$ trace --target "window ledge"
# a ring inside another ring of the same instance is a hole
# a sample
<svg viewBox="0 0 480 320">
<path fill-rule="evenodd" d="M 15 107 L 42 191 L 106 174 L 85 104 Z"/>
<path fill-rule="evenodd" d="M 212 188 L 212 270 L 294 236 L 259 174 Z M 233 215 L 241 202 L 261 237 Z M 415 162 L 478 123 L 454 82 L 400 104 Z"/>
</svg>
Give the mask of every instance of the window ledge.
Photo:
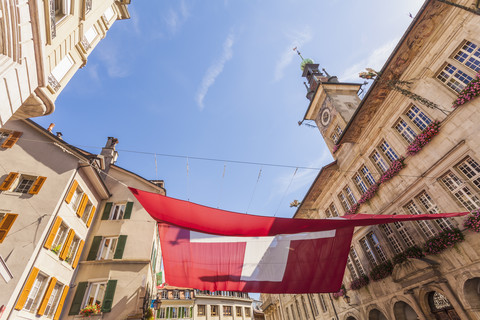
<svg viewBox="0 0 480 320">
<path fill-rule="evenodd" d="M 79 263 L 83 265 L 100 264 L 150 264 L 152 260 L 148 259 L 110 259 L 106 260 L 96 260 L 86 261 L 82 261 Z"/>
</svg>

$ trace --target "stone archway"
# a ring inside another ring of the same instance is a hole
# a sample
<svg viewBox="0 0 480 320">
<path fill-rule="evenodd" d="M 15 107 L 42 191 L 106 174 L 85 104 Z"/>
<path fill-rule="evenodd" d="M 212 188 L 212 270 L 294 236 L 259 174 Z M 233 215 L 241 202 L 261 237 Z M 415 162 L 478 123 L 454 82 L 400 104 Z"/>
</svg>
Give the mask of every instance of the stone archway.
<svg viewBox="0 0 480 320">
<path fill-rule="evenodd" d="M 448 299 L 448 298 L 439 292 L 435 291 L 428 292 L 428 302 L 430 309 L 431 313 L 434 315 L 436 320 L 461 320 L 457 313 Z"/>
<path fill-rule="evenodd" d="M 384 314 L 380 311 L 377 309 L 373 309 L 369 312 L 368 319 L 369 320 L 388 320 Z"/>
<path fill-rule="evenodd" d="M 465 299 L 469 304 L 472 308 L 480 308 L 480 278 L 476 277 L 468 280 L 464 283 L 463 291 L 464 293 Z"/>
<path fill-rule="evenodd" d="M 414 320 L 418 319 L 418 315 L 417 314 L 411 306 L 403 301 L 399 301 L 395 303 L 394 308 L 394 312 L 395 320 Z"/>
</svg>

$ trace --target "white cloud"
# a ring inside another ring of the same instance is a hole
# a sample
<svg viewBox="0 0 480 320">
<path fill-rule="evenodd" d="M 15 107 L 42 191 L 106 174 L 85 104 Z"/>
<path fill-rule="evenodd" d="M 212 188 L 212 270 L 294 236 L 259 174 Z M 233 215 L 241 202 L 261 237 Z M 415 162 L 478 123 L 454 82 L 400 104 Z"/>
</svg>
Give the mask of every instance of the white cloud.
<svg viewBox="0 0 480 320">
<path fill-rule="evenodd" d="M 108 76 L 112 78 L 122 78 L 128 76 L 130 72 L 129 67 L 125 62 L 128 59 L 122 58 L 118 44 L 111 42 L 106 45 L 98 47 L 97 50 L 98 57 L 103 63 L 107 71 Z"/>
<path fill-rule="evenodd" d="M 223 45 L 223 51 L 221 57 L 214 62 L 208 69 L 206 73 L 203 78 L 196 96 L 196 101 L 201 111 L 204 107 L 204 99 L 210 87 L 215 83 L 216 79 L 220 74 L 223 70 L 226 63 L 232 58 L 233 54 L 232 48 L 234 43 L 234 37 L 231 32 L 227 37 Z"/>
<path fill-rule="evenodd" d="M 179 7 L 175 10 L 171 8 L 168 11 L 164 19 L 168 27 L 172 33 L 176 33 L 183 23 L 185 23 L 188 18 L 189 18 L 190 14 L 190 10 L 186 4 L 184 0 L 182 0 Z"/>
<path fill-rule="evenodd" d="M 359 80 L 358 74 L 363 71 L 365 71 L 365 68 L 371 68 L 378 71 L 382 68 L 387 59 L 395 47 L 399 40 L 399 38 L 396 38 L 376 49 L 367 57 L 347 68 L 340 77 L 341 81 L 346 81 Z"/>
<path fill-rule="evenodd" d="M 292 61 L 296 53 L 292 50 L 295 46 L 300 50 L 303 45 L 309 42 L 312 38 L 311 32 L 309 28 L 306 28 L 304 31 L 293 34 L 287 36 L 291 41 L 288 46 L 286 46 L 276 64 L 274 74 L 274 82 L 278 81 L 282 79 L 284 75 L 284 71 Z"/>
</svg>

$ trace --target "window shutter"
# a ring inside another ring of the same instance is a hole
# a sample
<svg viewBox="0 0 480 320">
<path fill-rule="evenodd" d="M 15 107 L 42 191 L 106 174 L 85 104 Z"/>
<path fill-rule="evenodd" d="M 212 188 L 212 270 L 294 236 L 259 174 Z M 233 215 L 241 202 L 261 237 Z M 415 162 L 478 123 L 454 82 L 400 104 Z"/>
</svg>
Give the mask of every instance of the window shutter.
<svg viewBox="0 0 480 320">
<path fill-rule="evenodd" d="M 31 194 L 38 194 L 43 185 L 47 178 L 46 177 L 38 176 L 36 180 L 32 186 L 29 190 L 28 193 Z"/>
<path fill-rule="evenodd" d="M 0 186 L 0 190 L 3 191 L 5 191 L 9 189 L 18 176 L 19 174 L 14 172 L 10 172 L 7 176 L 3 182 Z"/>
<path fill-rule="evenodd" d="M 58 320 L 60 317 L 61 313 L 69 288 L 68 286 L 65 286 L 62 293 L 60 300 L 58 305 L 53 319 L 56 320 Z"/>
<path fill-rule="evenodd" d="M 7 235 L 18 215 L 18 214 L 7 213 L 3 219 L 0 223 L 0 243 L 2 243 L 4 239 L 5 239 Z"/>
<path fill-rule="evenodd" d="M 127 202 L 125 211 L 123 219 L 130 219 L 133 205 L 133 202 Z"/>
<path fill-rule="evenodd" d="M 103 312 L 110 312 L 112 308 L 115 291 L 117 283 L 117 280 L 109 280 L 107 283 L 105 294 L 101 308 L 102 313 Z"/>
<path fill-rule="evenodd" d="M 27 299 L 31 289 L 39 272 L 39 269 L 34 267 L 30 273 L 30 274 L 19 297 L 15 306 L 16 311 L 17 310 L 21 310 L 26 302 Z"/>
<path fill-rule="evenodd" d="M 62 218 L 58 217 L 57 217 L 55 221 L 45 242 L 44 246 L 46 249 L 50 249 L 53 242 L 55 238 L 57 232 L 62 222 Z"/>
<path fill-rule="evenodd" d="M 78 315 L 80 311 L 82 302 L 88 285 L 88 282 L 82 282 L 78 283 L 76 291 L 69 311 L 69 315 Z"/>
<path fill-rule="evenodd" d="M 102 241 L 102 236 L 95 236 L 93 239 L 91 247 L 89 253 L 87 257 L 87 261 L 91 261 L 96 259 L 101 241 Z"/>
<path fill-rule="evenodd" d="M 90 215 L 86 224 L 87 228 L 89 228 L 93 219 L 96 209 L 96 208 L 94 205 L 91 210 L 91 211 Z"/>
<path fill-rule="evenodd" d="M 74 230 L 72 229 L 70 229 L 67 237 L 59 256 L 60 259 L 63 260 L 65 259 L 67 255 L 71 244 L 74 238 L 75 234 Z"/>
<path fill-rule="evenodd" d="M 76 212 L 77 215 L 80 219 L 83 216 L 86 206 L 88 202 L 88 196 L 84 193 L 80 202 L 80 204 Z"/>
<path fill-rule="evenodd" d="M 114 255 L 113 259 L 122 259 L 126 242 L 127 237 L 126 235 L 122 235 L 120 236 L 119 236 L 116 249 Z"/>
<path fill-rule="evenodd" d="M 3 148 L 12 148 L 14 144 L 18 141 L 22 134 L 22 132 L 14 131 L 13 133 L 9 135 L 7 139 L 5 140 L 1 146 Z"/>
<path fill-rule="evenodd" d="M 52 277 L 46 290 L 41 301 L 40 306 L 37 311 L 37 315 L 38 315 L 42 316 L 44 313 L 51 295 L 54 288 L 56 284 L 57 280 L 55 277 Z"/>
<path fill-rule="evenodd" d="M 65 199 L 65 201 L 68 205 L 70 203 L 74 193 L 75 192 L 77 187 L 78 187 L 78 182 L 75 180 L 74 179 L 72 186 L 70 188 L 69 193 L 68 191 L 67 195 Z"/>
<path fill-rule="evenodd" d="M 72 264 L 72 268 L 75 269 L 78 264 L 80 258 L 84 245 L 84 240 L 81 240 L 78 247 L 76 255 Z"/>
<path fill-rule="evenodd" d="M 111 202 L 107 202 L 105 205 L 105 206 L 102 216 L 102 218 L 100 219 L 104 220 L 108 220 L 113 203 Z"/>
</svg>

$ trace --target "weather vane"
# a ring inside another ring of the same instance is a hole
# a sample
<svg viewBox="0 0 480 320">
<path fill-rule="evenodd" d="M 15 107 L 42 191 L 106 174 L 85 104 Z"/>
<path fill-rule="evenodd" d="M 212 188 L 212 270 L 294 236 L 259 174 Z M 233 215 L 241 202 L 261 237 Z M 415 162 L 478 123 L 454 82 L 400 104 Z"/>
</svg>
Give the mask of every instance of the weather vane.
<svg viewBox="0 0 480 320">
<path fill-rule="evenodd" d="M 303 62 L 305 60 L 301 54 L 300 51 L 298 51 L 297 47 L 294 47 L 293 50 L 294 51 L 299 55 Z"/>
</svg>

